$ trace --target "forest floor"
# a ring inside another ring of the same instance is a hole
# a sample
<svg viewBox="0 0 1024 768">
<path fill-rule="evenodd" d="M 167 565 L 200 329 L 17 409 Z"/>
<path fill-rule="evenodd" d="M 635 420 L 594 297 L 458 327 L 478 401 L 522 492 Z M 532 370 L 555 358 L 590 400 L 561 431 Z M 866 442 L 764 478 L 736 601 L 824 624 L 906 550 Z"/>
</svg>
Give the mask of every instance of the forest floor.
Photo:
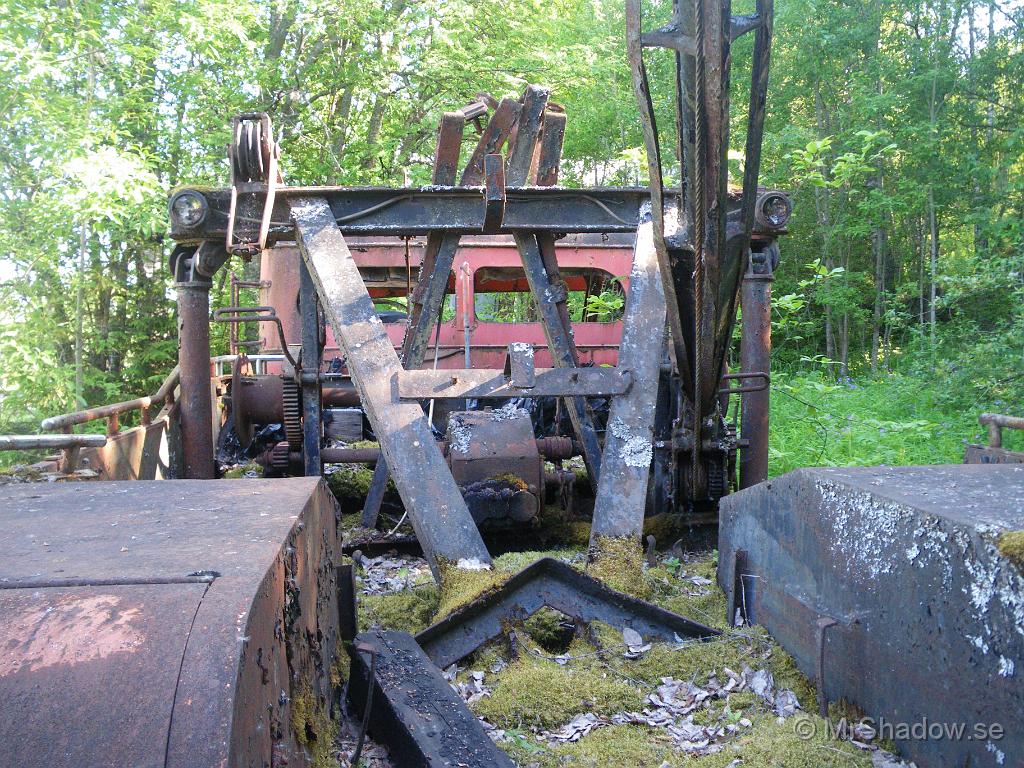
<svg viewBox="0 0 1024 768">
<path fill-rule="evenodd" d="M 790 658 L 761 627 L 727 625 L 725 597 L 715 582 L 716 550 L 660 553 L 655 567 L 644 566 L 644 580 L 653 603 L 724 632 L 713 642 L 650 643 L 639 646 L 622 628 L 599 624 L 575 628 L 563 614 L 543 609 L 517 629 L 518 653 L 513 657 L 505 640 L 489 644 L 444 673 L 494 740 L 519 766 L 534 768 L 562 766 L 631 766 L 657 768 L 820 767 L 893 768 L 906 765 L 873 739 L 871 729 L 861 726 L 834 735 L 828 723 L 817 715 L 816 691 Z M 439 593 L 424 559 L 391 553 L 371 558 L 359 557 L 358 582 L 360 627 L 378 626 L 416 633 L 443 615 Z M 495 558 L 495 570 L 513 573 L 542 557 L 554 557 L 582 570 L 586 558 L 582 547 L 562 547 L 545 551 L 510 552 Z M 830 713 L 833 724 L 845 716 L 853 724 L 858 714 L 838 705 Z M 343 765 L 347 751 L 336 754 Z"/>
</svg>

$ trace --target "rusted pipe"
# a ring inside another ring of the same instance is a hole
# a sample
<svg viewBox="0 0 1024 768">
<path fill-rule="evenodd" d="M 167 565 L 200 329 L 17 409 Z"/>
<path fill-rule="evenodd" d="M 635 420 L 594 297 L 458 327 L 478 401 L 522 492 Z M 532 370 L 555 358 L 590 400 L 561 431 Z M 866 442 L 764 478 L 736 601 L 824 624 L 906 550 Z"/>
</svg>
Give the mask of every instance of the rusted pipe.
<svg viewBox="0 0 1024 768">
<path fill-rule="evenodd" d="M 142 424 L 147 424 L 151 422 L 150 410 L 153 405 L 161 405 L 173 401 L 173 393 L 178 384 L 179 370 L 176 365 L 152 397 L 143 397 L 90 409 L 82 410 L 46 418 L 41 423 L 41 429 L 45 431 L 60 431 L 73 426 L 100 419 L 108 419 L 119 414 L 138 409 L 142 411 Z"/>
<path fill-rule="evenodd" d="M 210 359 L 209 302 L 210 282 L 193 279 L 188 282 L 176 282 L 178 314 L 180 390 L 180 423 L 184 479 L 213 479 L 215 475 L 213 443 L 213 427 Z"/>
<path fill-rule="evenodd" d="M 0 451 L 17 450 L 62 449 L 68 448 L 100 447 L 106 444 L 107 437 L 100 434 L 60 434 L 56 435 L 0 435 Z"/>
<path fill-rule="evenodd" d="M 766 250 L 750 252 L 747 269 L 741 287 L 742 324 L 740 358 L 742 377 L 752 377 L 756 374 L 764 375 L 770 368 L 771 336 L 771 286 L 773 279 L 773 260 L 777 255 L 777 246 L 773 245 Z M 739 488 L 747 488 L 768 478 L 768 442 L 770 389 L 747 388 L 741 395 L 741 435 L 746 444 L 740 451 Z"/>
</svg>

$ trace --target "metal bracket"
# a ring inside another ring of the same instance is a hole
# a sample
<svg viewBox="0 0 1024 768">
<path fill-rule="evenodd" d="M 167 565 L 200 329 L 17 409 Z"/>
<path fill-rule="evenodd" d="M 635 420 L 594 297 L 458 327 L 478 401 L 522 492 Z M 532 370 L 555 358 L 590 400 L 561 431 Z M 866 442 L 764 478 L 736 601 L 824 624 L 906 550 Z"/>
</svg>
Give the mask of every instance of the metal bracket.
<svg viewBox="0 0 1024 768">
<path fill-rule="evenodd" d="M 513 342 L 508 347 L 504 367 L 504 374 L 512 387 L 520 389 L 532 389 L 536 384 L 536 379 L 534 363 L 534 350 L 531 344 L 520 342 Z"/>
<path fill-rule="evenodd" d="M 505 183 L 505 172 L 503 159 L 500 154 L 488 154 L 485 158 L 484 166 L 485 170 L 485 195 L 484 218 L 482 231 L 486 234 L 493 234 L 499 232 L 503 222 L 506 198 Z"/>
</svg>

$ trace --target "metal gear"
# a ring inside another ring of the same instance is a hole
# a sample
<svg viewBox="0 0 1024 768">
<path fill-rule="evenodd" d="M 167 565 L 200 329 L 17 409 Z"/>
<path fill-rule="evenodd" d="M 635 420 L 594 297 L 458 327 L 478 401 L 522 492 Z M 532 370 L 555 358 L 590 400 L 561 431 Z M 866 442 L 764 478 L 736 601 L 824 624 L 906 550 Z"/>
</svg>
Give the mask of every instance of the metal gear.
<svg viewBox="0 0 1024 768">
<path fill-rule="evenodd" d="M 287 442 L 291 451 L 301 451 L 303 444 L 303 432 L 301 420 L 301 397 L 298 383 L 291 377 L 286 375 L 282 377 L 283 383 L 282 393 L 283 407 L 283 425 Z"/>
</svg>

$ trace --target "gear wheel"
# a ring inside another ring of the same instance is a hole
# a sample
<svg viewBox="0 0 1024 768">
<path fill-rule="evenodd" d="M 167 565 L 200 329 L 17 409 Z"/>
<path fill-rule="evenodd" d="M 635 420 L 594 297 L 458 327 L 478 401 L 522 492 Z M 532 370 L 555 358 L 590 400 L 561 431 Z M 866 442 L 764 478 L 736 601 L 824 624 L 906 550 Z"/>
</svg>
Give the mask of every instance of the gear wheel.
<svg viewBox="0 0 1024 768">
<path fill-rule="evenodd" d="M 301 451 L 303 443 L 303 433 L 301 421 L 301 401 L 298 383 L 292 377 L 284 376 L 282 392 L 283 406 L 283 425 L 288 446 L 291 451 Z"/>
</svg>

